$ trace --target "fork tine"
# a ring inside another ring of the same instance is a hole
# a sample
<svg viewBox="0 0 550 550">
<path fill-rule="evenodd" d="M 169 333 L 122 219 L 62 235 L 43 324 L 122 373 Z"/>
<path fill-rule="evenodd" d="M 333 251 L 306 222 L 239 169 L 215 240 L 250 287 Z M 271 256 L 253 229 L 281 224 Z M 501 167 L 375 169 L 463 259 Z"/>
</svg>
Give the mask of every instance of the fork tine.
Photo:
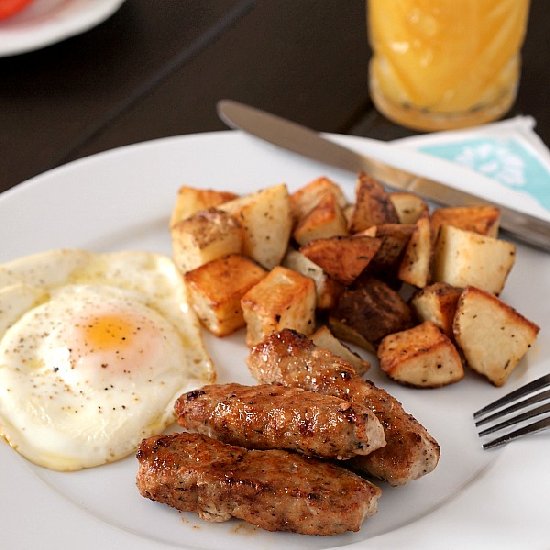
<svg viewBox="0 0 550 550">
<path fill-rule="evenodd" d="M 501 410 L 475 421 L 475 425 L 478 426 L 487 423 L 511 413 L 534 404 L 548 399 L 550 402 L 550 390 L 545 390 L 534 395 L 526 399 L 517 402 Z"/>
<path fill-rule="evenodd" d="M 504 444 L 508 442 L 513 439 L 529 434 L 535 433 L 543 430 L 550 427 L 550 416 L 537 422 L 530 424 L 512 432 L 499 437 L 492 441 L 483 445 L 483 448 L 486 449 L 493 448 Z"/>
<path fill-rule="evenodd" d="M 479 433 L 479 436 L 487 435 L 495 432 L 501 429 L 509 426 L 514 425 L 534 417 L 545 413 L 550 412 L 550 402 L 533 409 L 515 416 L 502 422 L 489 427 Z"/>
<path fill-rule="evenodd" d="M 550 374 L 547 374 L 509 393 L 484 407 L 473 414 L 474 418 L 477 419 L 487 413 L 492 411 L 517 399 L 525 396 L 534 391 L 542 389 L 550 385 Z"/>
</svg>

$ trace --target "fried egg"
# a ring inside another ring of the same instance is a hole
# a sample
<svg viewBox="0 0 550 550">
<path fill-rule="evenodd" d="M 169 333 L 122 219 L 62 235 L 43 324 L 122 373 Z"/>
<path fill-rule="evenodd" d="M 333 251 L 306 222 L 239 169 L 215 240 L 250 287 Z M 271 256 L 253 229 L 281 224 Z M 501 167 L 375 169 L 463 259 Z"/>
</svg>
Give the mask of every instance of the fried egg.
<svg viewBox="0 0 550 550">
<path fill-rule="evenodd" d="M 214 381 L 214 368 L 202 341 L 198 321 L 188 302 L 184 284 L 172 261 L 166 257 L 149 253 L 131 252 L 96 254 L 81 250 L 53 250 L 0 265 L 0 433 L 15 450 L 35 464 L 57 470 L 76 470 L 115 461 L 132 453 L 143 438 L 161 432 L 174 420 L 173 403 L 183 392 Z"/>
</svg>

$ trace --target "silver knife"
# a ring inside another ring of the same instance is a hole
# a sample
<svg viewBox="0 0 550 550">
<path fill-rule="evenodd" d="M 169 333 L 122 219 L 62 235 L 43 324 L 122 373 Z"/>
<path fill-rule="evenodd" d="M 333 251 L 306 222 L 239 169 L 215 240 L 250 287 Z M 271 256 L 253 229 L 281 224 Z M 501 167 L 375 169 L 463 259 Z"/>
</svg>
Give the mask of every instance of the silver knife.
<svg viewBox="0 0 550 550">
<path fill-rule="evenodd" d="M 444 184 L 389 165 L 374 158 L 362 155 L 325 138 L 316 132 L 306 127 L 274 115 L 234 101 L 220 100 L 217 105 L 219 116 L 229 127 L 242 130 L 278 146 L 329 165 L 356 173 L 364 171 L 391 188 L 413 192 L 425 199 L 447 206 L 465 206 L 477 204 L 495 204 L 501 211 L 500 227 L 522 242 L 550 253 L 550 223 L 528 214 L 514 210 L 500 204 L 493 203 L 469 193 L 458 190 Z"/>
</svg>

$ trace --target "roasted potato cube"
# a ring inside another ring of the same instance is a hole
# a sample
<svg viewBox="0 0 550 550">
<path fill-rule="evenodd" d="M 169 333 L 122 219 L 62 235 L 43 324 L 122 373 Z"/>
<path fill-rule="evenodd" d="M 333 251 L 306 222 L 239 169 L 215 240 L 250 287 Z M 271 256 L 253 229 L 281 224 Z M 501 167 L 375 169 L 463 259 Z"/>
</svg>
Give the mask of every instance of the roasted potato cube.
<svg viewBox="0 0 550 550">
<path fill-rule="evenodd" d="M 400 223 L 394 206 L 384 188 L 380 183 L 366 174 L 363 173 L 359 175 L 356 185 L 356 197 L 355 206 L 352 215 L 350 233 L 358 233 L 374 225 Z"/>
<path fill-rule="evenodd" d="M 267 276 L 244 295 L 241 301 L 243 313 L 247 328 L 246 345 L 251 346 L 257 344 L 271 334 L 287 328 L 295 330 L 306 335 L 312 334 L 315 329 L 315 308 L 316 294 L 314 282 L 309 278 L 287 268 L 276 266 Z"/>
<path fill-rule="evenodd" d="M 214 260 L 185 274 L 184 278 L 187 285 L 191 304 L 202 324 L 212 333 L 218 336 L 223 336 L 231 333 L 245 325 L 241 304 L 241 299 L 248 290 L 258 283 L 266 276 L 267 272 L 248 258 L 240 255 L 232 255 Z"/>
<path fill-rule="evenodd" d="M 405 251 L 407 245 L 411 237 L 416 230 L 416 225 L 412 224 L 384 224 L 376 226 L 372 226 L 359 234 L 380 238 L 382 242 L 380 247 L 369 265 L 367 271 L 374 273 L 380 273 L 386 275 L 395 271 Z"/>
<path fill-rule="evenodd" d="M 354 209 L 355 208 L 354 204 L 350 203 L 346 204 L 343 208 L 343 213 L 346 220 L 348 232 L 349 233 L 351 227 L 351 223 Z"/>
<path fill-rule="evenodd" d="M 468 286 L 463 292 L 458 302 L 453 325 L 454 336 L 466 359 L 468 366 L 484 376 L 496 386 L 502 386 L 536 339 L 539 331 L 539 327 L 489 292 Z"/>
<path fill-rule="evenodd" d="M 240 223 L 228 213 L 213 209 L 198 212 L 172 226 L 171 230 L 173 257 L 177 267 L 183 273 L 201 266 L 212 260 L 231 254 L 237 254 L 241 252 L 243 235 Z"/>
<path fill-rule="evenodd" d="M 417 222 L 416 230 L 409 239 L 405 252 L 400 264 L 397 275 L 399 279 L 419 288 L 425 287 L 428 283 L 430 279 L 431 248 L 430 241 L 430 224 L 428 218 L 422 217 Z"/>
<path fill-rule="evenodd" d="M 349 324 L 347 320 L 343 318 L 341 319 L 331 314 L 329 318 L 329 326 L 331 331 L 337 338 L 362 348 L 374 354 L 375 352 L 375 347 L 356 327 Z"/>
<path fill-rule="evenodd" d="M 361 357 L 344 344 L 330 332 L 330 330 L 326 325 L 322 325 L 310 338 L 316 346 L 323 348 L 340 357 L 345 360 L 353 366 L 358 375 L 363 375 L 371 366 L 369 362 Z"/>
<path fill-rule="evenodd" d="M 170 226 L 189 217 L 194 213 L 216 207 L 223 203 L 237 198 L 236 194 L 231 192 L 206 189 L 200 189 L 187 186 L 181 186 L 178 191 L 176 201 L 171 215 Z"/>
<path fill-rule="evenodd" d="M 408 192 L 391 192 L 388 195 L 396 210 L 399 223 L 406 224 L 415 224 L 420 218 L 429 216 L 429 209 L 427 203 L 422 200 L 418 195 Z"/>
<path fill-rule="evenodd" d="M 328 276 L 323 269 L 298 251 L 292 249 L 287 252 L 287 254 L 283 260 L 283 266 L 298 272 L 301 274 L 310 278 L 314 281 L 316 287 L 317 301 L 317 309 L 330 309 L 336 304 L 338 297 L 343 289 L 342 285 Z"/>
<path fill-rule="evenodd" d="M 299 221 L 318 205 L 321 199 L 328 194 L 334 196 L 338 205 L 342 208 L 345 206 L 346 202 L 344 195 L 339 185 L 325 177 L 320 177 L 310 182 L 293 193 L 289 197 L 292 215 L 295 221 Z"/>
<path fill-rule="evenodd" d="M 370 351 L 374 351 L 382 339 L 389 334 L 404 330 L 412 326 L 414 319 L 410 308 L 400 295 L 383 282 L 375 279 L 362 282 L 362 288 L 354 290 L 345 290 L 341 295 L 337 306 L 330 312 L 329 325 L 331 330 L 336 336 L 365 348 Z"/>
<path fill-rule="evenodd" d="M 279 184 L 229 202 L 219 205 L 221 209 L 234 215 L 241 223 L 243 230 L 243 254 L 253 259 L 265 268 L 270 269 L 279 264 L 285 254 L 292 227 L 292 221 L 288 194 L 286 184 Z"/>
<path fill-rule="evenodd" d="M 318 239 L 300 247 L 300 252 L 322 268 L 329 276 L 345 285 L 351 284 L 367 266 L 381 246 L 381 239 L 367 236 L 337 236 L 326 239 Z"/>
<path fill-rule="evenodd" d="M 377 352 L 381 369 L 391 378 L 400 383 L 417 387 L 428 388 L 436 388 L 456 382 L 462 379 L 464 374 L 461 357 L 449 338 L 445 335 L 431 322 L 425 322 L 414 327 L 404 331 L 386 336 L 382 341 Z"/>
<path fill-rule="evenodd" d="M 411 304 L 416 313 L 418 318 L 422 321 L 429 321 L 438 327 L 443 333 L 449 337 L 453 337 L 452 326 L 458 300 L 463 290 L 451 286 L 446 283 L 439 282 L 432 284 L 417 292 L 411 299 Z"/>
<path fill-rule="evenodd" d="M 294 232 L 294 237 L 298 244 L 304 245 L 313 240 L 321 238 L 327 238 L 338 235 L 347 235 L 347 222 L 334 194 L 327 192 L 319 200 L 316 206 L 309 212 L 300 219 Z"/>
<path fill-rule="evenodd" d="M 500 216 L 500 212 L 499 208 L 491 205 L 480 205 L 476 206 L 451 207 L 435 209 L 430 218 L 432 233 L 436 238 L 441 225 L 450 225 L 468 231 L 497 238 Z"/>
<path fill-rule="evenodd" d="M 441 226 L 434 256 L 433 280 L 445 282 L 453 286 L 461 288 L 472 286 L 491 292 L 498 295 L 503 289 L 508 275 L 515 262 L 516 254 L 516 247 L 511 243 L 491 237 L 478 234 L 447 225 Z"/>
</svg>

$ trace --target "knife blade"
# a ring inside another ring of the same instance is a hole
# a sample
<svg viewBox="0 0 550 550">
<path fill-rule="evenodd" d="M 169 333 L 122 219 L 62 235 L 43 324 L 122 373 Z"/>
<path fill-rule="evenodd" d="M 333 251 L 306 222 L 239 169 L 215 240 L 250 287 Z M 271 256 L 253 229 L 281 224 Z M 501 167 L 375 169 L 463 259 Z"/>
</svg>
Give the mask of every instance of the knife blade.
<svg viewBox="0 0 550 550">
<path fill-rule="evenodd" d="M 470 193 L 456 189 L 445 184 L 390 165 L 377 159 L 363 155 L 323 137 L 318 133 L 304 126 L 272 114 L 235 101 L 222 100 L 217 103 L 218 114 L 221 120 L 231 128 L 238 129 L 295 153 L 356 174 L 363 171 L 382 182 L 390 188 L 412 192 L 427 200 L 448 206 L 464 206 L 484 204 L 495 204 L 501 211 L 500 227 L 520 241 L 550 253 L 550 223 L 531 215 L 482 198 Z"/>
</svg>

